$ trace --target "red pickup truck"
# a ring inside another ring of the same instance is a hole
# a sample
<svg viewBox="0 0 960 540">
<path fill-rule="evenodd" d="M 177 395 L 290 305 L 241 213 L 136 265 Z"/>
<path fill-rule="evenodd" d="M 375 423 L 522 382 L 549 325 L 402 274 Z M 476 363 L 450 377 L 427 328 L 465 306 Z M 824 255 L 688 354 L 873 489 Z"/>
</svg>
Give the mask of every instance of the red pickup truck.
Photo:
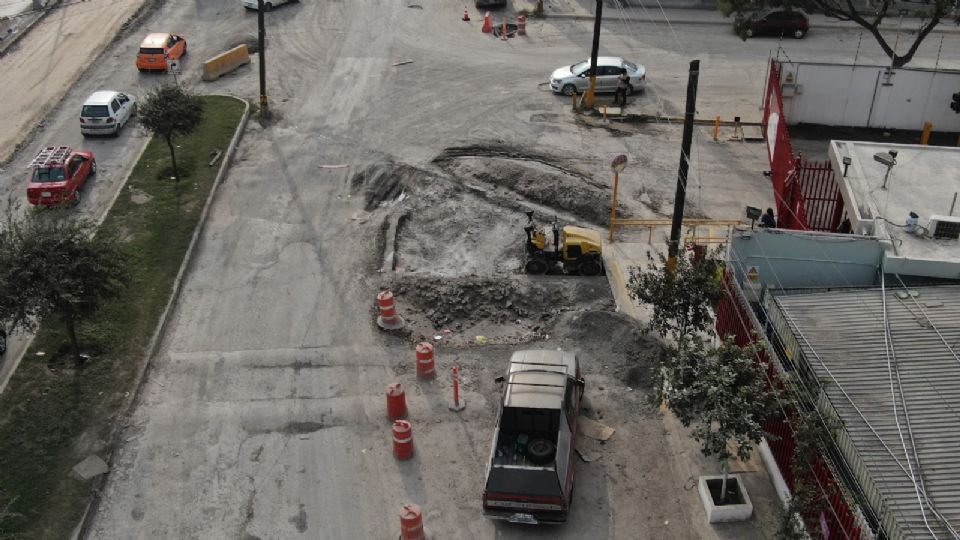
<svg viewBox="0 0 960 540">
<path fill-rule="evenodd" d="M 531 524 L 565 522 L 569 511 L 573 486 L 574 452 L 578 416 L 584 387 L 577 358 L 573 352 L 550 350 L 527 350 L 513 352 L 507 378 L 498 378 L 505 386 L 487 472 L 483 500 L 483 513 L 492 518 Z"/>
<path fill-rule="evenodd" d="M 50 146 L 41 150 L 30 164 L 32 173 L 27 190 L 27 197 L 30 204 L 48 206 L 58 205 L 68 201 L 78 204 L 80 200 L 80 191 L 90 176 L 94 176 L 98 170 L 93 152 L 74 150 L 67 146 L 54 147 Z"/>
</svg>

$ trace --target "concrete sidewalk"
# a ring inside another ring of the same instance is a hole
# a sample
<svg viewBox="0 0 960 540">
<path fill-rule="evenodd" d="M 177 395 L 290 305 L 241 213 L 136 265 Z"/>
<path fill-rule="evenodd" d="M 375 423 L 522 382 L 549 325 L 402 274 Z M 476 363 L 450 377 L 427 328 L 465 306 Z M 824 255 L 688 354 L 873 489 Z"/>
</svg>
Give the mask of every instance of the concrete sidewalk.
<svg viewBox="0 0 960 540">
<path fill-rule="evenodd" d="M 658 4 L 645 7 L 626 7 L 621 10 L 608 5 L 604 9 L 603 20 L 613 22 L 628 22 L 654 24 L 687 25 L 716 25 L 733 27 L 733 17 L 724 17 L 719 11 L 711 9 L 662 8 Z M 545 7 L 546 17 L 558 19 L 594 19 L 594 10 L 585 7 L 575 0 L 552 0 Z M 821 28 L 849 30 L 863 28 L 855 23 L 827 17 L 821 14 L 809 15 L 812 30 Z M 960 28 L 950 20 L 944 20 L 931 33 L 960 34 Z M 894 14 L 886 19 L 879 28 L 884 31 L 897 31 L 898 16 Z M 901 29 L 905 32 L 914 32 L 919 23 L 917 17 L 905 17 Z M 515 0 L 515 8 L 520 9 L 530 9 L 531 2 L 527 0 Z"/>
</svg>

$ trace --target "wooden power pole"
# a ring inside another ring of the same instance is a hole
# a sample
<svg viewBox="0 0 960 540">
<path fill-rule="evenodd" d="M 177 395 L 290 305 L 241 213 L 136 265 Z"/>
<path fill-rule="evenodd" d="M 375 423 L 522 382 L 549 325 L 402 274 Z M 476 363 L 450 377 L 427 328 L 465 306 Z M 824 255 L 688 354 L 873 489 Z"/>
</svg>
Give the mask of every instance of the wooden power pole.
<svg viewBox="0 0 960 540">
<path fill-rule="evenodd" d="M 584 97 L 584 100 L 587 106 L 593 108 L 595 101 L 595 94 L 599 45 L 603 0 L 597 0 L 592 48 L 591 52 L 590 79 L 590 85 Z"/>
<path fill-rule="evenodd" d="M 699 60 L 691 60 L 689 67 L 689 71 L 683 132 L 682 137 L 682 146 L 675 199 L 670 238 L 668 248 L 668 259 L 667 263 L 670 273 L 674 272 L 676 268 L 685 202 L 689 164 L 695 113 L 699 70 Z"/>
<path fill-rule="evenodd" d="M 265 38 L 264 5 L 264 0 L 258 0 L 258 48 L 259 70 L 259 78 L 261 118 L 269 118 L 268 100 L 266 92 Z"/>
</svg>

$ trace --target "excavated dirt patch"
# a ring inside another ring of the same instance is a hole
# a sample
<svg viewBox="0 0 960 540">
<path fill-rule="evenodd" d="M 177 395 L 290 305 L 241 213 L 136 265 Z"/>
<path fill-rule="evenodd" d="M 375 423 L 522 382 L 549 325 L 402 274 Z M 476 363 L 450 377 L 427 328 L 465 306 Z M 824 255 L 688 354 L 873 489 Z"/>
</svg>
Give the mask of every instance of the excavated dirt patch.
<svg viewBox="0 0 960 540">
<path fill-rule="evenodd" d="M 406 318 L 414 338 L 434 339 L 439 336 L 444 345 L 453 346 L 482 345 L 488 343 L 523 343 L 533 341 L 547 341 L 560 314 L 571 311 L 614 309 L 614 304 L 606 278 L 561 277 L 532 279 L 522 275 L 511 279 L 478 276 L 450 277 L 399 275 L 387 284 L 396 296 L 402 315 Z"/>
<path fill-rule="evenodd" d="M 606 181 L 597 181 L 590 175 L 579 170 L 573 165 L 558 157 L 534 153 L 526 153 L 504 147 L 476 145 L 465 147 L 450 147 L 434 159 L 434 163 L 447 173 L 464 181 L 473 180 L 505 188 L 531 202 L 553 211 L 564 211 L 595 225 L 604 226 L 608 223 L 609 203 L 611 185 Z"/>
</svg>

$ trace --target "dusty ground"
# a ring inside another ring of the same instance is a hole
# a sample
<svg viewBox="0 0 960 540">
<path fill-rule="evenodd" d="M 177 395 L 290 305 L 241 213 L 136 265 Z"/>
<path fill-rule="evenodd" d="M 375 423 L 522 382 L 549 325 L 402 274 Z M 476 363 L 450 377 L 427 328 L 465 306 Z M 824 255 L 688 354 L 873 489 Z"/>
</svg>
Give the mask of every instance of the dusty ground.
<svg viewBox="0 0 960 540">
<path fill-rule="evenodd" d="M 643 377 L 658 347 L 638 334 L 635 322 L 616 312 L 604 279 L 546 277 L 532 279 L 520 274 L 523 209 L 533 209 L 538 216 L 598 228 L 604 226 L 612 157 L 625 152 L 631 163 L 621 177 L 621 211 L 632 218 L 670 215 L 681 133 L 676 123 L 604 126 L 574 118 L 565 99 L 542 90 L 550 69 L 586 57 L 591 26 L 579 20 L 530 20 L 528 37 L 503 43 L 479 33 L 479 16 L 464 24 L 460 6 L 437 0 L 412 3 L 361 0 L 294 3 L 269 14 L 268 92 L 279 121 L 264 128 L 251 123 L 231 173 L 218 195 L 169 330 L 117 454 L 104 499 L 92 522 L 90 538 L 385 538 L 396 536 L 398 504 L 409 500 L 424 505 L 427 527 L 439 538 L 768 538 L 775 504 L 766 476 L 751 463 L 744 466 L 757 507 L 756 519 L 744 525 L 707 526 L 689 480 L 717 466 L 702 459 L 681 428 L 645 403 Z M 618 429 L 595 462 L 579 464 L 572 522 L 561 528 L 533 529 L 493 523 L 479 515 L 479 496 L 498 392 L 493 382 L 517 345 L 576 349 L 585 367 L 589 416 Z M 187 34 L 191 52 L 182 81 L 193 89 L 257 98 L 256 63 L 214 83 L 200 84 L 198 62 L 254 34 L 254 19 L 233 0 L 168 1 L 134 31 L 122 34 L 68 93 L 0 175 L 3 196 L 22 194 L 22 170 L 36 145 L 63 142 L 95 149 L 103 175 L 87 189 L 80 210 L 96 215 L 108 206 L 145 139 L 135 128 L 117 139 L 82 141 L 76 129 L 75 108 L 92 90 L 111 87 L 141 95 L 162 79 L 133 71 L 132 58 L 143 31 L 174 28 Z M 645 62 L 650 78 L 648 93 L 631 99 L 632 112 L 651 114 L 681 111 L 687 63 L 693 55 L 702 59 L 700 116 L 756 118 L 766 61 L 776 41 L 740 42 L 725 25 L 678 28 L 657 24 L 604 24 L 603 49 Z M 688 208 L 696 215 L 737 218 L 745 204 L 770 205 L 763 145 L 710 141 L 709 130 L 696 129 Z M 21 97 L 46 86 L 37 83 L 77 67 L 58 53 L 57 36 L 80 32 L 73 19 L 50 17 L 31 39 L 38 44 L 33 63 L 7 56 L 0 67 L 21 85 L 2 92 Z M 397 463 L 390 454 L 383 390 L 396 379 L 406 384 L 418 453 L 413 462 Z M 839 30 L 784 44 L 795 59 L 851 60 L 857 34 Z M 392 286 L 413 328 L 402 336 L 384 336 L 372 325 L 375 292 Z M 438 336 L 439 380 L 422 385 L 413 378 L 413 342 Z M 448 411 L 450 366 L 462 365 L 468 409 L 458 416 Z M 0 126 L 5 137 L 17 141 L 30 129 L 29 122 Z M 929 41 L 919 52 L 925 61 L 935 57 L 938 44 Z M 646 235 L 624 230 L 621 241 Z M 878 58 L 876 52 L 861 51 L 860 59 Z"/>
<path fill-rule="evenodd" d="M 15 45 L 16 49 L 0 58 L 0 73 L 17 75 L 0 77 L 0 95 L 5 96 L 0 102 L 0 118 L 4 119 L 4 127 L 0 131 L 0 163 L 4 163 L 14 154 L 25 133 L 31 131 L 40 120 L 55 107 L 80 74 L 90 65 L 121 27 L 145 1 L 143 0 L 91 0 L 83 2 L 69 2 L 51 12 Z"/>
</svg>

